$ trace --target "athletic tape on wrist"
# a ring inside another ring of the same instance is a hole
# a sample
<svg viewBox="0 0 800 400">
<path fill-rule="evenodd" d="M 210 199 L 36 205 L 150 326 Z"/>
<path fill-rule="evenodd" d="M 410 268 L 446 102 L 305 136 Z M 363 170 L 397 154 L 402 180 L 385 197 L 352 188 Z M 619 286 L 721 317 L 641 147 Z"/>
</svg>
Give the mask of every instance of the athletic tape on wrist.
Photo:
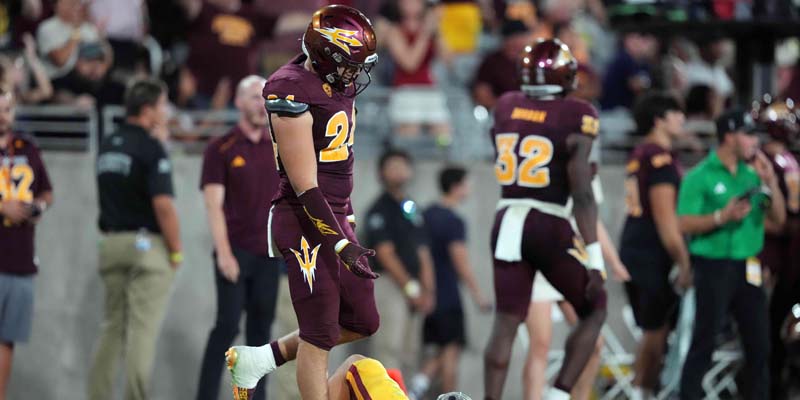
<svg viewBox="0 0 800 400">
<path fill-rule="evenodd" d="M 337 254 L 347 245 L 351 242 L 347 239 L 341 239 L 335 244 L 334 248 Z"/>
<path fill-rule="evenodd" d="M 602 250 L 599 242 L 595 242 L 590 244 L 585 247 L 588 256 L 586 266 L 589 269 L 593 269 L 601 271 L 605 276 L 605 269 L 604 260 L 602 254 Z"/>
</svg>

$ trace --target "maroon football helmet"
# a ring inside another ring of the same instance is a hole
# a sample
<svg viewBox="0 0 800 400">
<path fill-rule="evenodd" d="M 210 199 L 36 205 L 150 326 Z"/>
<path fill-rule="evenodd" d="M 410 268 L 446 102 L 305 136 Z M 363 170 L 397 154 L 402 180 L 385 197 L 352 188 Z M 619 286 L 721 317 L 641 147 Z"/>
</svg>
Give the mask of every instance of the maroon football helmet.
<svg viewBox="0 0 800 400">
<path fill-rule="evenodd" d="M 519 63 L 521 90 L 530 96 L 536 97 L 556 95 L 564 96 L 576 88 L 576 77 L 578 66 L 577 61 L 566 45 L 557 39 L 546 40 L 540 39 L 532 46 L 526 46 L 520 58 Z"/>
<path fill-rule="evenodd" d="M 336 90 L 352 97 L 360 93 L 371 83 L 370 70 L 377 63 L 378 57 L 376 53 L 377 40 L 370 20 L 358 10 L 347 6 L 331 5 L 322 8 L 315 12 L 303 37 L 302 48 L 311 61 L 313 68 L 322 80 Z"/>
<path fill-rule="evenodd" d="M 795 141 L 800 133 L 800 126 L 798 126 L 798 119 L 800 116 L 800 109 L 798 109 L 792 99 L 781 100 L 773 99 L 771 95 L 765 94 L 761 99 L 753 102 L 751 112 L 753 117 L 772 140 L 779 141 L 786 144 L 790 144 Z"/>
</svg>

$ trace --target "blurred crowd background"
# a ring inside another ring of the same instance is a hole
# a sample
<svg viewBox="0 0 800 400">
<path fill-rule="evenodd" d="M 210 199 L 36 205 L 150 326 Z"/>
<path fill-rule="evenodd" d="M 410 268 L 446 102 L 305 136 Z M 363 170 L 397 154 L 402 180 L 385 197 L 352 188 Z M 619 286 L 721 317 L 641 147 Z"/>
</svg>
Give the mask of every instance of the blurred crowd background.
<svg viewBox="0 0 800 400">
<path fill-rule="evenodd" d="M 635 132 L 628 110 L 639 95 L 650 89 L 668 90 L 684 101 L 689 119 L 683 149 L 702 152 L 714 130 L 712 122 L 726 105 L 747 103 L 764 93 L 794 98 L 800 97 L 796 16 L 798 7 L 790 1 L 763 0 L 665 1 L 534 0 L 353 0 L 340 2 L 362 9 L 377 26 L 381 58 L 370 89 L 358 102 L 362 115 L 381 117 L 360 119 L 361 144 L 376 150 L 387 144 L 409 148 L 415 155 L 473 159 L 491 156 L 485 132 L 495 98 L 516 86 L 515 59 L 524 45 L 536 37 L 558 37 L 570 47 L 580 63 L 578 96 L 596 103 L 603 112 L 604 147 L 624 146 Z M 104 120 L 113 121 L 126 84 L 136 77 L 157 76 L 169 83 L 175 137 L 186 142 L 213 135 L 223 113 L 232 108 L 233 85 L 249 73 L 268 75 L 299 51 L 298 40 L 309 16 L 324 0 L 300 0 L 289 3 L 264 0 L 103 0 L 13 0 L 0 5 L 0 79 L 13 87 L 24 105 L 69 106 L 86 113 L 96 112 L 98 122 L 90 124 L 102 134 Z M 74 145 L 68 138 L 81 138 L 80 132 L 35 132 L 63 146 Z"/>
</svg>

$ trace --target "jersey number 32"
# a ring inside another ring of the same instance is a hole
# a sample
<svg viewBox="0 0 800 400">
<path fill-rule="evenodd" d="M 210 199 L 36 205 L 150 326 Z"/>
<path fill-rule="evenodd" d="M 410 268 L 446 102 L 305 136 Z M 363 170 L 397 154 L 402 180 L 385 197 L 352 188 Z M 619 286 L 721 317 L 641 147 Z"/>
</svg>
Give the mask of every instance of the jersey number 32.
<svg viewBox="0 0 800 400">
<path fill-rule="evenodd" d="M 503 133 L 495 136 L 495 146 L 497 150 L 497 157 L 495 165 L 496 178 L 501 185 L 510 185 L 515 183 L 523 187 L 540 188 L 550 185 L 550 175 L 548 165 L 553 156 L 553 144 L 547 137 L 533 135 L 525 136 L 518 147 L 519 133 Z"/>
</svg>

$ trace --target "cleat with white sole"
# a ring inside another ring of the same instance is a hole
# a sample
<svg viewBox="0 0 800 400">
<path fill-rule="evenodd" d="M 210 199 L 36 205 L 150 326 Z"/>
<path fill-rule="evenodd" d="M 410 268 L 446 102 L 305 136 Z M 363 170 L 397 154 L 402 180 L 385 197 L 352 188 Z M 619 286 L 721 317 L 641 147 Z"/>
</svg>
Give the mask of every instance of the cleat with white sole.
<svg viewBox="0 0 800 400">
<path fill-rule="evenodd" d="M 234 400 L 251 400 L 259 379 L 278 368 L 277 367 L 269 344 L 261 347 L 241 346 L 234 346 L 228 349 L 225 354 L 227 367 L 231 373 L 233 385 Z"/>
</svg>

